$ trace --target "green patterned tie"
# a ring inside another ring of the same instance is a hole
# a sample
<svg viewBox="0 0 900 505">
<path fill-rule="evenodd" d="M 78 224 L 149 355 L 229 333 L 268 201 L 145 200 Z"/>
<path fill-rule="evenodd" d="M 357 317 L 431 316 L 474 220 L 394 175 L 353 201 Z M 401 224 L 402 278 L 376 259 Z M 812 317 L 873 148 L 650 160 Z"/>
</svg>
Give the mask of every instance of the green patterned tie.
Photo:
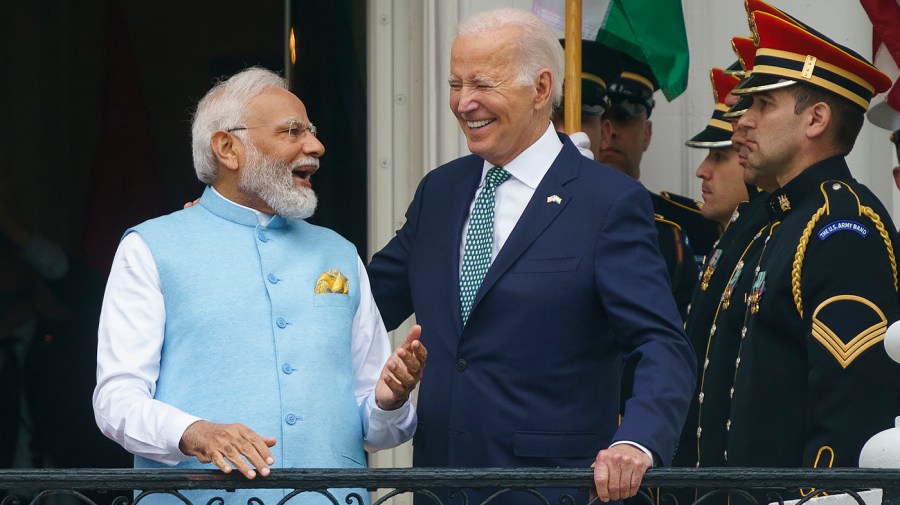
<svg viewBox="0 0 900 505">
<path fill-rule="evenodd" d="M 491 264 L 491 254 L 493 242 L 493 226 L 496 188 L 510 177 L 510 173 L 500 167 L 493 167 L 488 171 L 482 189 L 477 198 L 472 212 L 466 236 L 460 280 L 460 309 L 463 326 L 465 326 L 477 292 Z"/>
</svg>

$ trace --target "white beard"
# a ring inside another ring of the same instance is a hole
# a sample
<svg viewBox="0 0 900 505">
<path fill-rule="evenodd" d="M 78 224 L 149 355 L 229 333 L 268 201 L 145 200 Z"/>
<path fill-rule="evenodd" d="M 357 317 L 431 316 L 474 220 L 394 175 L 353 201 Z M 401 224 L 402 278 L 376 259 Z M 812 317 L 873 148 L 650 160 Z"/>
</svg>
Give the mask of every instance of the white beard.
<svg viewBox="0 0 900 505">
<path fill-rule="evenodd" d="M 304 157 L 292 163 L 288 163 L 276 157 L 263 154 L 253 145 L 248 143 L 247 165 L 243 171 L 238 186 L 243 193 L 257 196 L 273 209 L 279 215 L 287 219 L 307 219 L 313 215 L 317 206 L 317 196 L 312 188 L 297 185 L 294 181 L 292 171 L 296 168 L 313 166 L 319 167 L 319 159 L 311 157 Z"/>
</svg>

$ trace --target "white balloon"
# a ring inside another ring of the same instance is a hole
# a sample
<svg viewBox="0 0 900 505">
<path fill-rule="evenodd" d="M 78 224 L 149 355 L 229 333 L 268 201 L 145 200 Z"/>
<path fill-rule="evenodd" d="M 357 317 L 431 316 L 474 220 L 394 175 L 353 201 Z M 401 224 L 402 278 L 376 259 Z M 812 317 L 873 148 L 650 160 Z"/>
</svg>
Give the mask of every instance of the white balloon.
<svg viewBox="0 0 900 505">
<path fill-rule="evenodd" d="M 887 353 L 894 361 L 900 363 L 900 321 L 897 321 L 888 328 L 884 340 L 884 346 Z"/>
</svg>

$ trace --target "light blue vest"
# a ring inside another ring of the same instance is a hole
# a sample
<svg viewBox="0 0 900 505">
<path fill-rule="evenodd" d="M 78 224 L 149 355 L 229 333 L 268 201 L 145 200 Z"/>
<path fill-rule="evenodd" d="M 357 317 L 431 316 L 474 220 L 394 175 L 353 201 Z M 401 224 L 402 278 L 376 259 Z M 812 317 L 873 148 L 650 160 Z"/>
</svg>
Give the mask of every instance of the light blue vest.
<svg viewBox="0 0 900 505">
<path fill-rule="evenodd" d="M 262 436 L 276 437 L 277 443 L 272 449 L 276 468 L 353 468 L 366 466 L 361 419 L 354 395 L 354 374 L 351 362 L 351 327 L 359 302 L 358 258 L 354 246 L 330 230 L 276 215 L 267 227 L 259 225 L 256 214 L 231 204 L 208 188 L 198 205 L 140 224 L 125 233 L 136 232 L 148 243 L 160 276 L 166 314 L 165 333 L 155 399 L 212 422 L 242 423 Z M 246 504 L 249 497 L 258 496 L 268 505 L 277 503 L 288 491 L 259 489 L 233 492 L 195 491 L 184 493 L 194 504 L 205 503 L 212 496 L 222 496 L 227 503 Z M 349 294 L 315 294 L 315 284 L 322 273 L 336 268 L 349 279 Z M 331 503 L 318 495 L 304 493 L 288 503 Z M 135 468 L 169 468 L 162 464 L 136 456 Z M 178 468 L 216 468 L 211 464 L 203 465 L 193 458 L 180 464 Z M 156 495 L 148 502 L 174 502 L 172 496 Z M 335 492 L 343 504 L 343 492 Z"/>
</svg>

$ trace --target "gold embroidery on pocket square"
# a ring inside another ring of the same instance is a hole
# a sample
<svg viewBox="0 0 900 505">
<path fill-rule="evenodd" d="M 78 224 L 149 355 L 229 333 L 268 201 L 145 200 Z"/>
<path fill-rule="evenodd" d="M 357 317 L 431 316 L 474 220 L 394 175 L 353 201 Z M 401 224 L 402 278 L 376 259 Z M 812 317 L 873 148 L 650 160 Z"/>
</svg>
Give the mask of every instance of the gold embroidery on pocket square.
<svg viewBox="0 0 900 505">
<path fill-rule="evenodd" d="M 349 288 L 349 282 L 346 276 L 336 269 L 332 269 L 322 273 L 315 284 L 315 294 L 333 293 L 340 294 L 348 294 Z"/>
</svg>

